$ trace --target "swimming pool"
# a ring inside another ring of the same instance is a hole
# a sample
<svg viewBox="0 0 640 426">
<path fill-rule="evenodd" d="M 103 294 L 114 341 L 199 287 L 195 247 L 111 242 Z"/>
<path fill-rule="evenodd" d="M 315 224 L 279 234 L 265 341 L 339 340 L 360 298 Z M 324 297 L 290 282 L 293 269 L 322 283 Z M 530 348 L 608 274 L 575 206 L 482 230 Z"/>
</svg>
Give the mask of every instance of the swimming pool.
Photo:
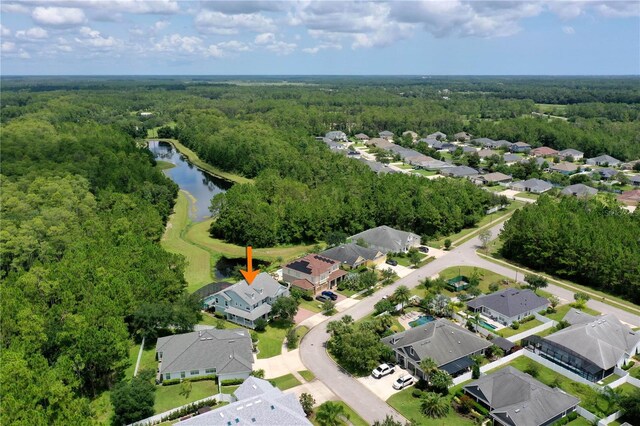
<svg viewBox="0 0 640 426">
<path fill-rule="evenodd" d="M 497 327 L 493 325 L 488 323 L 481 319 L 482 320 L 479 320 L 480 325 L 492 331 L 497 329 Z"/>
<path fill-rule="evenodd" d="M 415 327 L 434 321 L 434 317 L 427 315 L 425 316 L 421 316 L 417 319 L 413 321 L 409 322 L 410 327 L 414 328 Z"/>
</svg>

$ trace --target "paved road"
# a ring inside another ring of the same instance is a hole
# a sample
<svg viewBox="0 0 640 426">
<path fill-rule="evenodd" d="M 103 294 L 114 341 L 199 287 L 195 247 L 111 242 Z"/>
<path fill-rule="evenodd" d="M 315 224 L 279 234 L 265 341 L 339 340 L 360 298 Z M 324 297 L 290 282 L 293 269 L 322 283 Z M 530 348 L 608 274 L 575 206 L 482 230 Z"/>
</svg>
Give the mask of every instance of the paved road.
<svg viewBox="0 0 640 426">
<path fill-rule="evenodd" d="M 479 237 L 475 237 L 449 252 L 448 254 L 426 265 L 407 276 L 384 288 L 350 308 L 311 329 L 301 342 L 300 353 L 303 363 L 320 380 L 359 414 L 370 424 L 389 415 L 401 421 L 407 420 L 359 382 L 340 369 L 325 352 L 324 345 L 329 337 L 325 327 L 330 320 L 337 320 L 346 315 L 350 315 L 356 320 L 365 316 L 373 310 L 375 304 L 385 295 L 391 295 L 398 286 L 404 285 L 410 288 L 417 286 L 425 277 L 430 277 L 449 267 L 463 265 L 480 267 L 516 279 L 516 270 L 490 262 L 478 256 L 475 252 L 480 245 Z M 620 320 L 636 325 L 640 325 L 640 317 L 598 301 L 590 300 L 587 305 L 601 312 L 615 314 Z M 573 300 L 573 292 L 550 283 L 546 291 L 566 300 Z M 503 227 L 501 223 L 489 229 L 496 238 Z M 517 276 L 518 281 L 523 281 L 523 275 L 519 272 Z"/>
</svg>

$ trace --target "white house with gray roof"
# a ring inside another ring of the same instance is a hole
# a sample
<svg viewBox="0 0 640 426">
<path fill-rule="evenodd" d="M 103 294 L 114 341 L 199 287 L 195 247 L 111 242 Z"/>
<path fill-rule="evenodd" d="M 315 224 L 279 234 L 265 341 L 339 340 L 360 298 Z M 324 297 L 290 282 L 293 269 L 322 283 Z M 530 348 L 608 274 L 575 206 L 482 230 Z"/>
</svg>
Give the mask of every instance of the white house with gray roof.
<svg viewBox="0 0 640 426">
<path fill-rule="evenodd" d="M 539 194 L 543 193 L 553 188 L 553 186 L 551 183 L 538 179 L 529 179 L 524 181 L 520 181 L 510 184 L 510 189 L 517 190 L 523 192 L 529 192 Z"/>
<path fill-rule="evenodd" d="M 615 367 L 621 367 L 633 356 L 640 353 L 640 332 L 635 332 L 611 314 L 597 317 L 583 313 L 579 315 L 574 312 L 569 312 L 566 318 L 572 325 L 545 337 L 531 336 L 523 339 L 523 346 L 528 346 L 541 356 L 591 381 L 597 382 L 614 373 Z"/>
<path fill-rule="evenodd" d="M 159 373 L 161 380 L 182 379 L 215 374 L 220 380 L 233 379 L 243 379 L 251 375 L 253 362 L 252 343 L 249 331 L 240 328 L 236 329 L 210 329 L 162 337 L 157 340 L 156 349 L 156 356 L 159 362 Z"/>
<path fill-rule="evenodd" d="M 207 297 L 203 301 L 205 308 L 213 309 L 217 312 L 224 314 L 227 320 L 251 328 L 255 328 L 255 321 L 259 319 L 267 319 L 271 310 L 271 306 L 277 298 L 289 295 L 289 288 L 282 285 L 268 274 L 263 272 L 257 275 L 253 282 L 249 285 L 244 279 L 234 285 Z"/>
<path fill-rule="evenodd" d="M 580 400 L 573 396 L 565 393 L 559 389 L 549 387 L 511 366 L 507 366 L 501 370 L 485 376 L 463 387 L 465 393 L 488 408 L 495 425 L 514 426 L 543 426 L 550 425 L 574 411 Z"/>
<path fill-rule="evenodd" d="M 468 177 L 475 176 L 479 174 L 478 170 L 467 166 L 457 166 L 453 167 L 445 168 L 440 170 L 440 174 L 451 177 Z"/>
<path fill-rule="evenodd" d="M 337 261 L 350 268 L 357 268 L 363 265 L 368 266 L 373 266 L 381 264 L 386 261 L 386 255 L 377 249 L 359 246 L 355 243 L 347 243 L 331 248 L 320 253 L 321 256 Z"/>
<path fill-rule="evenodd" d="M 327 133 L 326 132 L 325 138 L 330 140 L 333 141 L 348 142 L 348 140 L 347 136 L 344 132 L 340 131 L 331 131 Z"/>
<path fill-rule="evenodd" d="M 597 194 L 598 190 L 589 186 L 580 183 L 580 184 L 569 185 L 562 190 L 561 193 L 563 195 L 575 196 L 581 198 L 586 198 L 591 197 Z"/>
<path fill-rule="evenodd" d="M 494 320 L 505 325 L 509 325 L 541 310 L 546 309 L 549 305 L 549 301 L 546 299 L 537 295 L 532 291 L 528 289 L 523 289 L 510 288 L 476 298 L 466 303 L 470 311 L 476 312 L 480 312 Z"/>
<path fill-rule="evenodd" d="M 587 165 L 603 166 L 618 167 L 622 162 L 615 158 L 608 155 L 601 155 L 601 156 L 590 158 L 585 161 Z"/>
<path fill-rule="evenodd" d="M 357 242 L 362 239 L 370 248 L 376 249 L 385 254 L 391 252 L 395 253 L 402 252 L 408 252 L 410 248 L 420 246 L 421 237 L 413 233 L 394 229 L 385 225 L 370 229 L 354 235 L 349 238 L 349 242 Z"/>
<path fill-rule="evenodd" d="M 428 358 L 433 359 L 439 368 L 455 376 L 468 370 L 473 363 L 471 356 L 483 354 L 486 349 L 491 346 L 490 342 L 463 328 L 446 319 L 438 319 L 423 325 L 384 338 L 380 341 L 394 350 L 398 364 L 411 373 L 424 378 L 424 374 L 419 366 L 421 360 Z"/>
<path fill-rule="evenodd" d="M 209 426 L 213 425 L 228 426 L 245 425 L 268 426 L 309 426 L 313 424 L 307 419 L 295 393 L 285 393 L 274 387 L 268 381 L 251 376 L 246 379 L 234 393 L 237 401 L 177 423 L 176 424 L 182 426 Z"/>
<path fill-rule="evenodd" d="M 584 153 L 575 149 L 574 149 L 568 148 L 570 149 L 565 149 L 558 152 L 558 157 L 559 157 L 565 161 L 567 157 L 571 157 L 575 161 L 581 160 L 584 156 Z"/>
</svg>

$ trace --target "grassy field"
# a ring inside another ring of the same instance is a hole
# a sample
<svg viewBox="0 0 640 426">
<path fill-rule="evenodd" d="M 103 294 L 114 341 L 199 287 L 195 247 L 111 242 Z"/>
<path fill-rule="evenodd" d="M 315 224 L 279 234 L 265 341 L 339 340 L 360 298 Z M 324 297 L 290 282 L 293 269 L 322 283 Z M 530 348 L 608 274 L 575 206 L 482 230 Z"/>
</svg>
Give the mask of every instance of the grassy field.
<svg viewBox="0 0 640 426">
<path fill-rule="evenodd" d="M 315 379 L 315 375 L 311 372 L 308 370 L 304 370 L 302 371 L 298 371 L 298 373 L 306 380 L 304 381 L 310 382 L 314 380 Z"/>
<path fill-rule="evenodd" d="M 271 379 L 270 380 L 276 387 L 283 391 L 294 387 L 299 385 L 302 383 L 292 374 L 289 374 L 282 376 Z"/>
<path fill-rule="evenodd" d="M 346 414 L 348 415 L 349 423 L 343 422 L 345 421 L 340 421 L 339 426 L 348 426 L 350 422 L 350 424 L 354 426 L 369 426 L 367 422 L 363 419 L 350 407 L 345 403 L 341 401 L 331 401 L 337 403 L 343 406 Z M 315 418 L 315 413 L 309 419 L 313 425 L 319 426 L 320 425 Z"/>
<path fill-rule="evenodd" d="M 259 351 L 257 357 L 260 359 L 273 357 L 281 354 L 283 343 L 289 326 L 275 321 L 270 323 L 264 332 L 258 332 L 258 342 L 257 346 Z"/>
<path fill-rule="evenodd" d="M 322 307 L 321 309 L 322 303 L 319 301 L 314 299 L 310 301 L 305 300 L 301 298 L 299 307 L 315 313 L 318 313 L 322 311 Z"/>
<path fill-rule="evenodd" d="M 232 386 L 221 386 L 221 392 L 224 394 L 231 394 L 240 386 L 238 385 L 234 385 Z"/>
<path fill-rule="evenodd" d="M 202 380 L 204 381 L 192 382 L 192 389 L 188 396 L 180 395 L 182 385 L 178 384 L 167 386 L 156 386 L 154 410 L 156 414 L 208 397 L 218 393 L 218 387 L 215 381 L 209 380 Z"/>
<path fill-rule="evenodd" d="M 95 424 L 100 425 L 104 425 L 108 424 L 113 414 L 113 407 L 111 403 L 110 396 L 110 391 L 105 391 L 97 398 L 93 399 L 90 403 L 90 407 L 93 412 L 95 416 Z"/>
<path fill-rule="evenodd" d="M 571 304 L 565 304 L 556 307 L 556 312 L 551 314 L 546 314 L 546 317 L 556 321 L 562 320 L 566 314 L 571 308 Z M 585 313 L 596 316 L 600 315 L 600 312 L 599 312 L 587 307 L 586 306 L 583 310 Z"/>
<path fill-rule="evenodd" d="M 437 175 L 437 172 L 435 171 L 431 171 L 427 170 L 417 169 L 418 170 L 414 170 L 413 173 L 418 174 L 424 176 L 433 176 Z"/>
<path fill-rule="evenodd" d="M 164 234 L 161 240 L 161 244 L 167 251 L 185 256 L 186 261 L 185 274 L 185 278 L 188 284 L 188 291 L 193 292 L 203 285 L 213 281 L 213 277 L 211 273 L 211 257 L 210 253 L 186 240 L 184 236 L 184 232 L 189 226 L 191 222 L 189 218 L 189 202 L 186 192 L 181 190 L 178 195 L 176 203 L 174 207 L 174 212 L 170 217 Z"/>
<path fill-rule="evenodd" d="M 516 197 L 525 198 L 529 199 L 536 200 L 540 197 L 539 196 L 538 194 L 533 194 L 529 192 L 520 192 L 515 195 Z"/>
<path fill-rule="evenodd" d="M 405 417 L 410 420 L 415 420 L 419 425 L 432 426 L 459 426 L 474 425 L 473 421 L 457 414 L 455 410 L 451 407 L 447 416 L 442 418 L 436 419 L 427 417 L 421 412 L 420 405 L 420 398 L 416 398 L 411 395 L 413 388 L 412 386 L 397 393 L 388 399 L 387 403 Z M 451 400 L 453 394 L 463 385 L 458 385 L 450 390 L 449 400 Z"/>
<path fill-rule="evenodd" d="M 538 326 L 543 324 L 542 322 L 536 319 L 534 319 L 521 324 L 517 331 L 510 327 L 506 327 L 496 332 L 501 337 L 507 338 L 531 329 Z"/>
<path fill-rule="evenodd" d="M 444 269 L 438 275 L 446 280 L 448 280 L 455 277 L 461 275 L 469 277 L 473 274 L 475 268 L 481 275 L 480 284 L 478 288 L 484 293 L 490 293 L 489 286 L 493 283 L 500 282 L 504 280 L 508 280 L 508 278 L 504 276 L 482 268 L 476 268 L 468 266 L 455 266 Z M 500 289 L 504 289 L 507 286 L 500 285 Z"/>
</svg>

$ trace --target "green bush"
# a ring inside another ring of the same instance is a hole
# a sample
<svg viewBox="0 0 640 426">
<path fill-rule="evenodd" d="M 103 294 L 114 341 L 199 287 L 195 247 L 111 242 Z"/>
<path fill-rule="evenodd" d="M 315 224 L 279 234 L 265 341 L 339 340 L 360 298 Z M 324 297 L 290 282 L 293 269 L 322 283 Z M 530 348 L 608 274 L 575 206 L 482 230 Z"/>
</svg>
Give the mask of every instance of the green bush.
<svg viewBox="0 0 640 426">
<path fill-rule="evenodd" d="M 195 413 L 199 409 L 206 406 L 214 407 L 217 403 L 216 398 L 207 400 L 196 403 L 190 404 L 166 416 L 161 418 L 161 422 L 166 422 L 177 419 L 190 414 Z"/>
<path fill-rule="evenodd" d="M 412 395 L 414 398 L 418 398 L 422 397 L 423 393 L 423 391 L 419 389 L 415 388 L 412 391 Z"/>
<path fill-rule="evenodd" d="M 255 326 L 255 331 L 259 332 L 263 332 L 266 330 L 267 322 L 267 321 L 261 318 L 259 318 L 254 322 Z"/>
<path fill-rule="evenodd" d="M 531 321 L 535 319 L 535 317 L 534 315 L 530 315 L 520 320 L 521 325 L 523 323 L 525 323 Z"/>
<path fill-rule="evenodd" d="M 484 417 L 489 416 L 489 410 L 476 401 L 475 402 L 472 398 L 473 404 L 473 409 Z"/>
<path fill-rule="evenodd" d="M 518 330 L 520 327 L 520 323 L 518 321 L 514 321 L 511 325 L 511 328 L 515 330 Z"/>
<path fill-rule="evenodd" d="M 168 386 L 172 385 L 179 384 L 184 381 L 195 382 L 206 380 L 210 380 L 214 381 L 218 378 L 217 377 L 214 373 L 210 375 L 206 375 L 200 376 L 181 379 L 180 378 L 174 379 L 163 380 L 162 385 L 164 386 Z"/>
<path fill-rule="evenodd" d="M 239 385 L 243 383 L 244 381 L 244 379 L 227 379 L 220 382 L 221 386 L 228 386 Z"/>
</svg>

